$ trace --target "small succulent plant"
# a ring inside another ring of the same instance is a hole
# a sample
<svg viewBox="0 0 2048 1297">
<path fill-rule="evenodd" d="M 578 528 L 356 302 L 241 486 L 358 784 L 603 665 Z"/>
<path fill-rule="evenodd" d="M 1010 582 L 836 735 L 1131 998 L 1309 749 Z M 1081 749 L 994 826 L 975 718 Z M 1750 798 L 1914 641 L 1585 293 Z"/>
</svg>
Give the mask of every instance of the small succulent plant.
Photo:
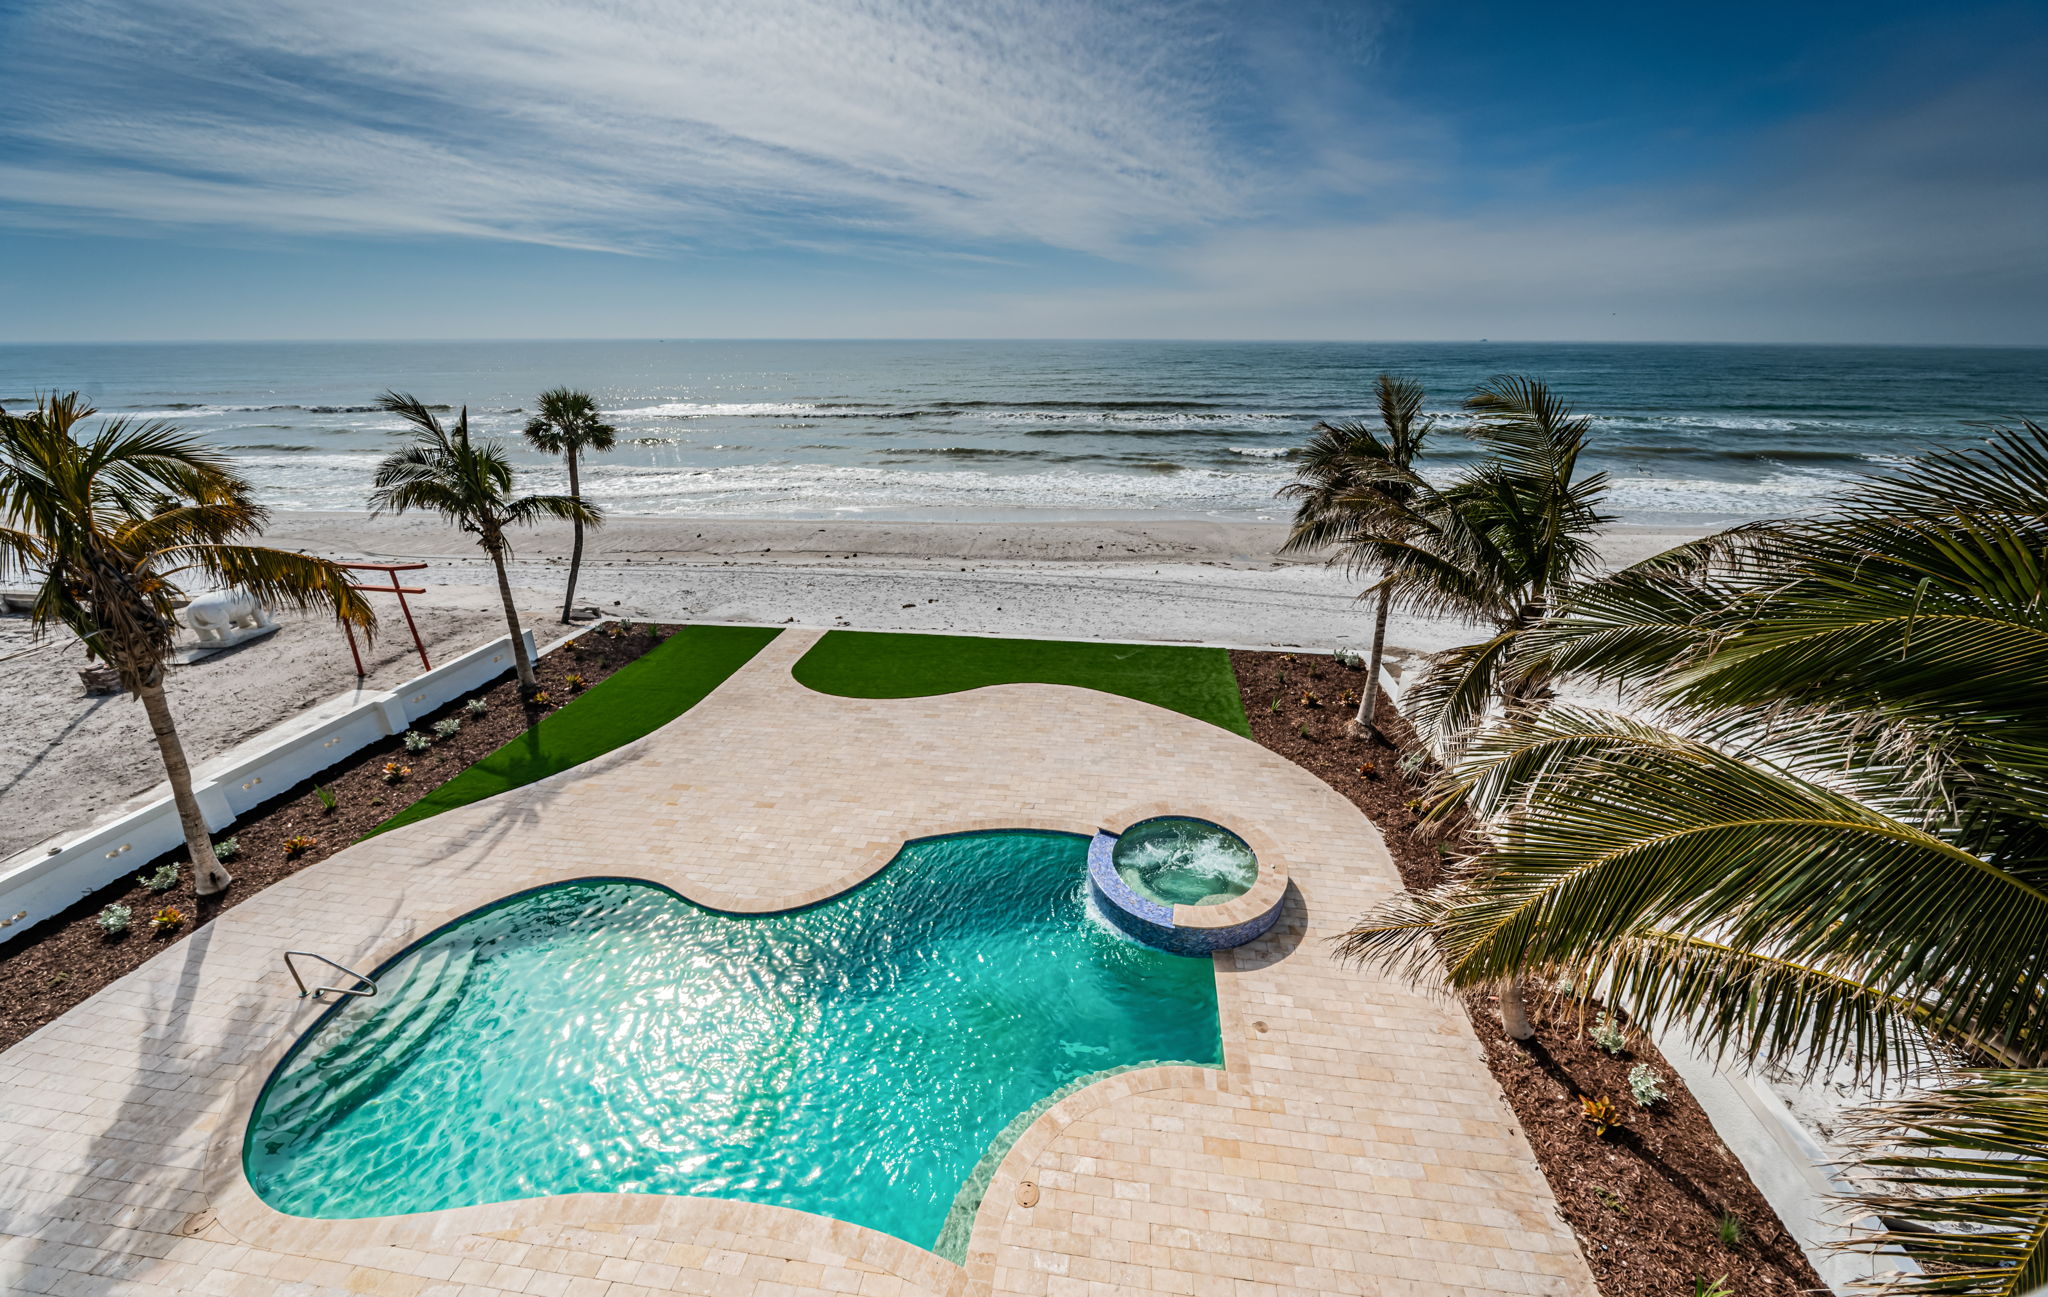
<svg viewBox="0 0 2048 1297">
<path fill-rule="evenodd" d="M 96 914 L 96 921 L 105 933 L 113 935 L 125 932 L 129 927 L 133 913 L 130 907 L 117 903 L 111 903 Z"/>
<path fill-rule="evenodd" d="M 282 846 L 287 859 L 293 859 L 303 854 L 317 844 L 317 838 L 309 835 L 299 834 L 285 839 Z"/>
<path fill-rule="evenodd" d="M 1628 1072 L 1628 1082 L 1632 1098 L 1639 1107 L 1648 1108 L 1666 1098 L 1662 1075 L 1646 1064 L 1638 1063 Z"/>
<path fill-rule="evenodd" d="M 546 707 L 552 705 L 552 698 L 547 690 L 537 690 L 530 697 L 529 702 L 536 707 Z"/>
<path fill-rule="evenodd" d="M 424 751 L 431 746 L 432 741 L 427 735 L 414 731 L 409 730 L 402 736 L 402 742 L 406 751 L 416 753 Z"/>
<path fill-rule="evenodd" d="M 180 879 L 180 871 L 176 863 L 166 863 L 153 871 L 139 876 L 138 880 L 142 886 L 153 892 L 165 892 L 177 886 Z"/>
<path fill-rule="evenodd" d="M 578 692 L 587 686 L 585 677 L 579 673 L 569 673 L 564 678 L 564 685 L 572 692 Z"/>
<path fill-rule="evenodd" d="M 316 785 L 313 790 L 321 805 L 322 814 L 331 814 L 338 808 L 338 800 L 335 794 L 329 789 L 323 786 Z"/>
<path fill-rule="evenodd" d="M 489 703 L 484 698 L 472 698 L 465 703 L 463 709 L 466 714 L 472 717 L 483 716 L 489 709 Z"/>
<path fill-rule="evenodd" d="M 237 839 L 233 837 L 228 837 L 213 843 L 216 858 L 223 861 L 231 859 L 241 854 L 241 847 Z"/>
<path fill-rule="evenodd" d="M 448 717 L 436 722 L 433 727 L 435 738 L 444 740 L 450 738 L 461 731 L 461 721 L 454 717 Z"/>
<path fill-rule="evenodd" d="M 381 778 L 386 784 L 395 785 L 403 782 L 411 775 L 411 768 L 396 761 L 390 761 L 383 764 L 381 771 Z"/>
<path fill-rule="evenodd" d="M 1626 1050 L 1627 1040 L 1626 1036 L 1611 1015 L 1603 1014 L 1589 1030 L 1588 1034 L 1596 1045 L 1612 1056 L 1619 1056 Z"/>
<path fill-rule="evenodd" d="M 151 924 L 154 931 L 160 935 L 176 929 L 184 923 L 184 916 L 176 907 L 165 906 L 151 916 Z"/>
</svg>

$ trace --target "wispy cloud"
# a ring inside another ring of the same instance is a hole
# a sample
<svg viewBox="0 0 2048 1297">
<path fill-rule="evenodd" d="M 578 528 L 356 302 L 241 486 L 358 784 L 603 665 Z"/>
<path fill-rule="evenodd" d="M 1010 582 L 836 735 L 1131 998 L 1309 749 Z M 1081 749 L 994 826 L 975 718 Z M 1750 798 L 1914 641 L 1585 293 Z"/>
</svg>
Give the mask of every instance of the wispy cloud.
<svg viewBox="0 0 2048 1297">
<path fill-rule="evenodd" d="M 583 247 L 662 248 L 706 237 L 776 240 L 799 231 L 1028 242 L 1099 252 L 1257 212 L 1269 186 L 1238 131 L 1263 71 L 1229 36 L 1221 14 L 1191 0 L 985 0 L 971 5 L 942 0 L 495 0 L 489 4 L 425 4 L 409 0 L 75 0 L 20 9 L 8 28 L 10 94 L 0 120 L 19 161 L 0 170 L 0 200 L 116 220 L 228 223 L 295 232 L 477 235 Z"/>
<path fill-rule="evenodd" d="M 1078 319 L 1104 336 L 1591 339 L 1628 338 L 1997 342 L 2048 341 L 2048 237 L 2039 214 L 2048 206 L 2048 95 L 2024 69 L 1959 85 L 1924 87 L 1920 94 L 1851 103 L 1788 124 L 1760 139 L 1746 164 L 1655 187 L 1560 195 L 1507 207 L 1479 205 L 1453 213 L 1397 211 L 1375 220 L 1321 221 L 1220 231 L 1162 255 L 1152 288 L 1017 294 L 983 319 L 953 322 L 960 333 L 988 327 L 1019 335 L 1070 332 Z"/>
</svg>

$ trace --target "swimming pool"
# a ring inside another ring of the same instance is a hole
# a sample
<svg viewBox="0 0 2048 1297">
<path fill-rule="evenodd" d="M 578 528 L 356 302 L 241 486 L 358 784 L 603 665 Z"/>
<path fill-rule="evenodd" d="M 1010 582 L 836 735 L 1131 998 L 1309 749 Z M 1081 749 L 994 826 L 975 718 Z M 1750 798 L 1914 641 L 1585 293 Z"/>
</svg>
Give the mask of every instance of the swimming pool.
<svg viewBox="0 0 2048 1297">
<path fill-rule="evenodd" d="M 1213 965 L 1134 943 L 1094 916 L 1085 893 L 1087 837 L 1007 830 L 915 841 L 866 884 L 809 909 L 759 916 L 712 912 L 644 881 L 600 879 L 560 884 L 511 898 L 438 931 L 378 973 L 379 996 L 345 1003 L 313 1028 L 265 1086 L 244 1138 L 244 1164 L 251 1186 L 275 1210 L 305 1217 L 353 1219 L 575 1192 L 694 1194 L 787 1206 L 866 1226 L 932 1248 L 972 1171 L 1015 1118 L 1082 1077 L 1156 1063 L 1222 1064 Z"/>
</svg>

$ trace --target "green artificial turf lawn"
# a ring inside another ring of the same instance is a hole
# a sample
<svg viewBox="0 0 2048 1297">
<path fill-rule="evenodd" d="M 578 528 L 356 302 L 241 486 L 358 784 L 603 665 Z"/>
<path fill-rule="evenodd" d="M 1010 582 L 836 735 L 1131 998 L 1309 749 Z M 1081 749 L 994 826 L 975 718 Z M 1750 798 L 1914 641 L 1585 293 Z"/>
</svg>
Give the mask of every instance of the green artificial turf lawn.
<svg viewBox="0 0 2048 1297">
<path fill-rule="evenodd" d="M 798 661 L 793 673 L 796 681 L 818 692 L 848 697 L 893 698 L 934 695 L 1008 683 L 1047 683 L 1083 687 L 1128 697 L 1180 712 L 1249 738 L 1250 733 L 1227 651 L 1219 648 L 1011 639 L 836 630 L 828 633 Z"/>
<path fill-rule="evenodd" d="M 778 629 L 691 624 L 542 719 L 538 725 L 510 741 L 373 830 L 367 837 L 514 789 L 568 769 L 641 738 L 691 709 L 778 634 Z"/>
</svg>

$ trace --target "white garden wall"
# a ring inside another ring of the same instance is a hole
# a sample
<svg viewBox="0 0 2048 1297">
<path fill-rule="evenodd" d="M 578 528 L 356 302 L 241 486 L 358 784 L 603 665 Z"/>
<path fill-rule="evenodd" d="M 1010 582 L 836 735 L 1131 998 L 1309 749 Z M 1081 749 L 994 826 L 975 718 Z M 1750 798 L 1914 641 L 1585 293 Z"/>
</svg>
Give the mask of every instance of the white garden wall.
<svg viewBox="0 0 2048 1297">
<path fill-rule="evenodd" d="M 392 691 L 379 693 L 347 692 L 195 768 L 195 791 L 210 828 L 217 834 L 256 806 L 381 739 L 404 732 L 419 718 L 513 670 L 511 638 L 503 637 L 446 662 Z M 184 838 L 167 787 L 158 799 L 53 848 L 43 845 L 0 862 L 0 943 L 55 914 L 149 860 L 179 846 Z M 531 631 L 523 632 L 528 652 L 538 656 Z"/>
</svg>

